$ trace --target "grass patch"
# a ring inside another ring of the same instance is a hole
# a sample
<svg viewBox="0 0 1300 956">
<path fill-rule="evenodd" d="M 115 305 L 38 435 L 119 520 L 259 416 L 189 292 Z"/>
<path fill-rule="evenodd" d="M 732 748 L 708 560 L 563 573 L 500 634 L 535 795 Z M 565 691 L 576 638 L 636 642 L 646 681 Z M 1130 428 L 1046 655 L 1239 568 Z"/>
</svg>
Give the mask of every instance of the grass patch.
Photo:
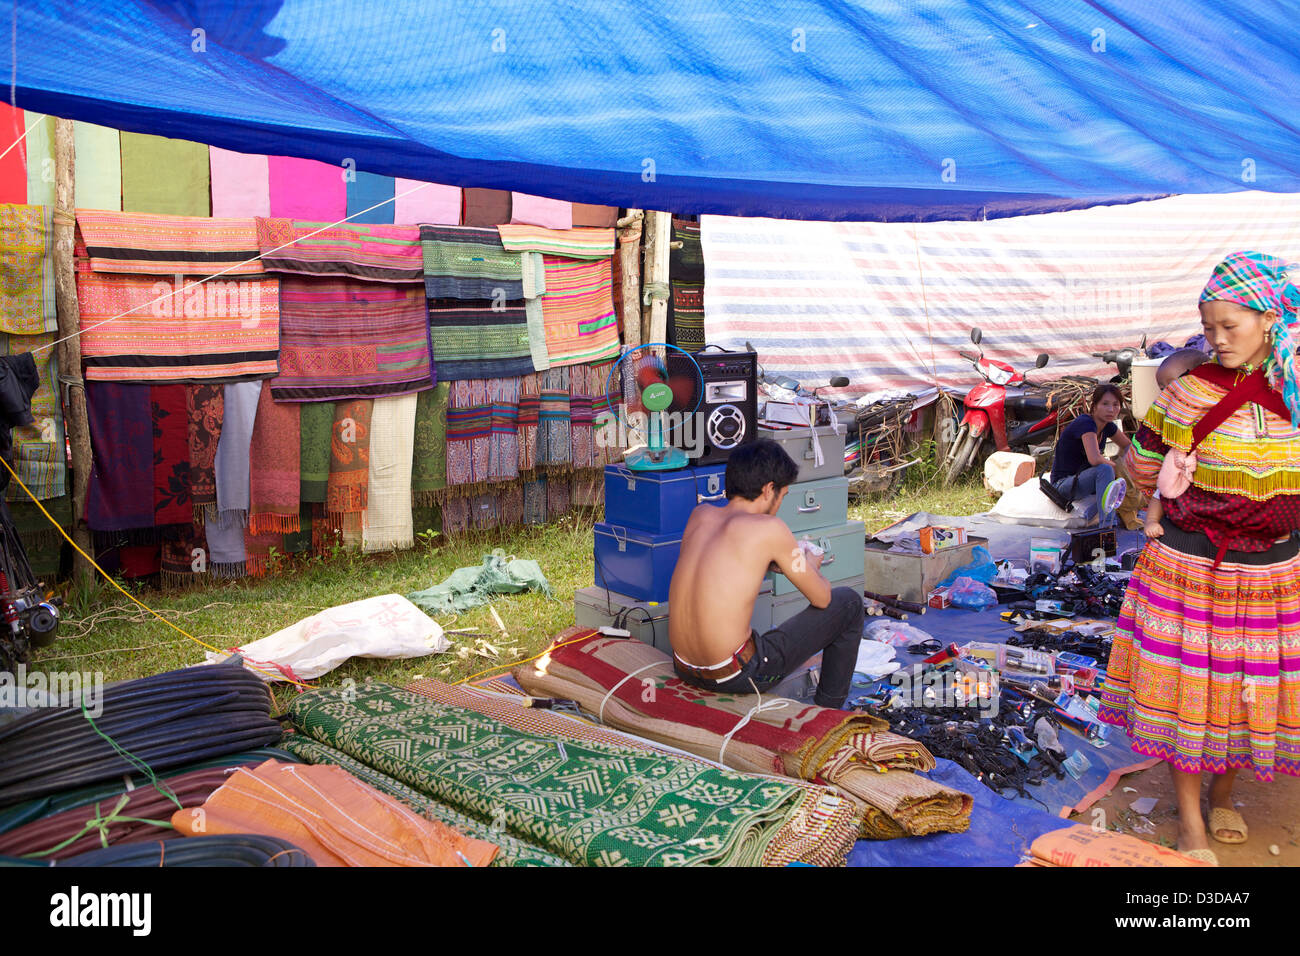
<svg viewBox="0 0 1300 956">
<path fill-rule="evenodd" d="M 414 550 L 371 555 L 346 550 L 327 558 L 287 557 L 278 573 L 263 580 L 247 579 L 185 593 L 135 589 L 132 593 L 164 617 L 207 643 L 223 649 L 264 637 L 322 609 L 385 593 L 407 594 L 439 582 L 458 567 L 476 565 L 494 549 L 537 560 L 553 589 L 553 599 L 534 593 L 499 597 L 492 603 L 509 633 L 503 636 L 487 607 L 438 621 L 447 630 L 468 629 L 468 633 L 450 634 L 454 647 L 442 655 L 399 661 L 353 659 L 320 679 L 322 685 L 373 678 L 401 685 L 423 675 L 453 682 L 492 667 L 518 661 L 540 652 L 556 633 L 572 625 L 574 592 L 594 582 L 593 527 L 599 512 L 575 512 L 547 526 L 476 532 L 453 539 L 423 538 Z M 141 677 L 202 662 L 205 650 L 138 608 L 101 580 L 98 587 L 69 592 L 59 639 L 51 646 L 34 652 L 32 664 L 47 670 L 101 671 L 107 681 Z M 918 478 L 891 501 L 854 504 L 849 516 L 864 521 L 869 533 L 918 510 L 959 516 L 988 509 L 989 501 L 982 487 L 969 483 L 942 490 L 927 476 Z M 482 638 L 502 653 L 497 657 L 476 646 Z M 278 703 L 285 704 L 293 690 L 277 688 Z"/>
</svg>

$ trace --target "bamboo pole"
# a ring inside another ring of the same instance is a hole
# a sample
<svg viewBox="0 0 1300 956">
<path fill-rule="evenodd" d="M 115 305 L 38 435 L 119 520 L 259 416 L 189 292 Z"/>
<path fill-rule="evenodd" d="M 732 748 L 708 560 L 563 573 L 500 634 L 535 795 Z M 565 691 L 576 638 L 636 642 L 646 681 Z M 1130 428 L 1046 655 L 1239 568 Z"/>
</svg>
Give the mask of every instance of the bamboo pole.
<svg viewBox="0 0 1300 956">
<path fill-rule="evenodd" d="M 669 276 L 669 257 L 672 228 L 671 213 L 653 211 L 647 213 L 645 238 L 645 285 L 646 293 L 643 299 L 643 333 L 647 342 L 665 342 L 667 337 L 667 303 Z"/>
<path fill-rule="evenodd" d="M 619 258 L 622 284 L 619 293 L 622 306 L 624 345 L 628 348 L 636 347 L 644 341 L 641 333 L 642 321 L 640 289 L 641 284 L 640 247 L 643 229 L 644 212 L 637 209 L 628 209 L 626 215 L 618 220 L 619 236 L 617 251 Z"/>
<path fill-rule="evenodd" d="M 54 144 L 56 187 L 56 206 L 53 218 L 53 247 L 56 309 L 60 342 L 57 348 L 58 377 L 63 395 L 64 423 L 71 450 L 71 480 L 73 519 L 72 536 L 77 545 L 87 553 L 92 553 L 91 536 L 84 517 L 91 463 L 91 451 L 79 336 L 80 322 L 75 279 L 74 254 L 74 198 L 75 154 L 73 121 L 56 118 Z M 74 579 L 90 574 L 90 565 L 80 554 L 74 554 Z"/>
</svg>

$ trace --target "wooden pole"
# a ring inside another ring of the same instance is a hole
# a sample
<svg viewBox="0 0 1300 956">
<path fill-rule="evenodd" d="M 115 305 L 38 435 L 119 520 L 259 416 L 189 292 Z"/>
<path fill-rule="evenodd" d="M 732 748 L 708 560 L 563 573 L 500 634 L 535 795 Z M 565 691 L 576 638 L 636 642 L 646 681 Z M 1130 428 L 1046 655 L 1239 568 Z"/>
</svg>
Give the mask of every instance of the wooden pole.
<svg viewBox="0 0 1300 956">
<path fill-rule="evenodd" d="M 645 251 L 645 282 L 646 294 L 643 299 L 643 333 L 647 342 L 665 342 L 667 337 L 667 297 L 669 293 L 669 257 L 672 228 L 671 213 L 653 211 L 647 213 Z"/>
<path fill-rule="evenodd" d="M 80 548 L 91 554 L 91 537 L 84 516 L 91 462 L 91 451 L 79 336 L 80 324 L 74 265 L 74 194 L 75 154 L 73 121 L 56 118 L 54 144 L 56 187 L 56 206 L 53 218 L 55 293 L 59 343 L 57 347 L 58 378 L 63 392 L 64 423 L 71 449 L 71 482 L 73 518 L 72 537 Z M 74 578 L 92 573 L 89 564 L 80 554 L 74 554 Z"/>
<path fill-rule="evenodd" d="M 621 289 L 617 291 L 622 307 L 624 345 L 628 348 L 636 347 L 644 341 L 641 332 L 642 325 L 640 247 L 643 228 L 644 213 L 638 209 L 628 209 L 626 215 L 618 220 L 618 253 L 621 275 Z"/>
</svg>

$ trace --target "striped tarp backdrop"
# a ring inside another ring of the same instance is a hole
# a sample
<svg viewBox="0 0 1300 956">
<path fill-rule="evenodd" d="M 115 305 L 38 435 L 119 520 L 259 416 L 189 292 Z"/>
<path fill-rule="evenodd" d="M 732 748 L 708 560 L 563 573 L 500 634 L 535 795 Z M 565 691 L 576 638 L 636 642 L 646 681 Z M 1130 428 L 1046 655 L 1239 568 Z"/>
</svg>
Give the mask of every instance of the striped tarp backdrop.
<svg viewBox="0 0 1300 956">
<path fill-rule="evenodd" d="M 892 223 L 815 222 L 706 216 L 701 219 L 705 266 L 705 341 L 736 349 L 751 341 L 768 373 L 789 374 L 811 388 L 840 373 L 852 379 L 848 395 L 940 384 L 966 387 L 975 383 L 975 372 L 955 353 L 968 348 L 972 325 L 983 329 L 985 354 L 1026 369 L 1040 350 L 1050 354 L 1051 364 L 1036 376 L 1116 373 L 1088 354 L 1140 343 L 1142 334 L 1180 346 L 1200 329 L 1196 301 L 1215 264 L 1230 252 L 1249 248 L 1300 261 L 1300 195 L 1253 193 L 1215 196 L 1183 196 L 1129 205 L 982 222 Z"/>
</svg>

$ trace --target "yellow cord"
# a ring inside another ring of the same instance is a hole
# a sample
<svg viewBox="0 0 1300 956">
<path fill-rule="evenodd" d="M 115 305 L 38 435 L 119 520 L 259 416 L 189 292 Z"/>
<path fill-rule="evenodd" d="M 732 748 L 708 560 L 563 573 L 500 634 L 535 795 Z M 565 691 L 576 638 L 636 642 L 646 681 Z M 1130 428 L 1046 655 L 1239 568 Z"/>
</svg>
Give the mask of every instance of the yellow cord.
<svg viewBox="0 0 1300 956">
<path fill-rule="evenodd" d="M 561 647 L 587 640 L 593 635 L 585 634 L 584 636 L 550 646 L 541 652 L 531 657 L 512 662 L 508 664 L 495 666 L 471 675 L 461 680 L 453 682 L 450 686 L 458 686 L 485 674 L 500 670 L 506 670 L 538 659 L 547 655 Z"/>
<path fill-rule="evenodd" d="M 81 554 L 100 575 L 131 601 L 166 625 L 202 647 L 220 654 L 227 654 L 229 650 L 215 647 L 190 634 L 182 628 L 162 616 L 139 600 L 123 588 L 95 562 L 93 558 L 80 548 L 49 513 L 4 458 L 0 456 L 0 461 L 18 485 L 31 499 L 64 539 L 68 541 L 77 552 Z M 246 664 L 250 669 L 279 680 L 283 680 L 305 689 L 312 686 L 290 678 L 286 675 L 263 671 L 251 665 Z"/>
</svg>

